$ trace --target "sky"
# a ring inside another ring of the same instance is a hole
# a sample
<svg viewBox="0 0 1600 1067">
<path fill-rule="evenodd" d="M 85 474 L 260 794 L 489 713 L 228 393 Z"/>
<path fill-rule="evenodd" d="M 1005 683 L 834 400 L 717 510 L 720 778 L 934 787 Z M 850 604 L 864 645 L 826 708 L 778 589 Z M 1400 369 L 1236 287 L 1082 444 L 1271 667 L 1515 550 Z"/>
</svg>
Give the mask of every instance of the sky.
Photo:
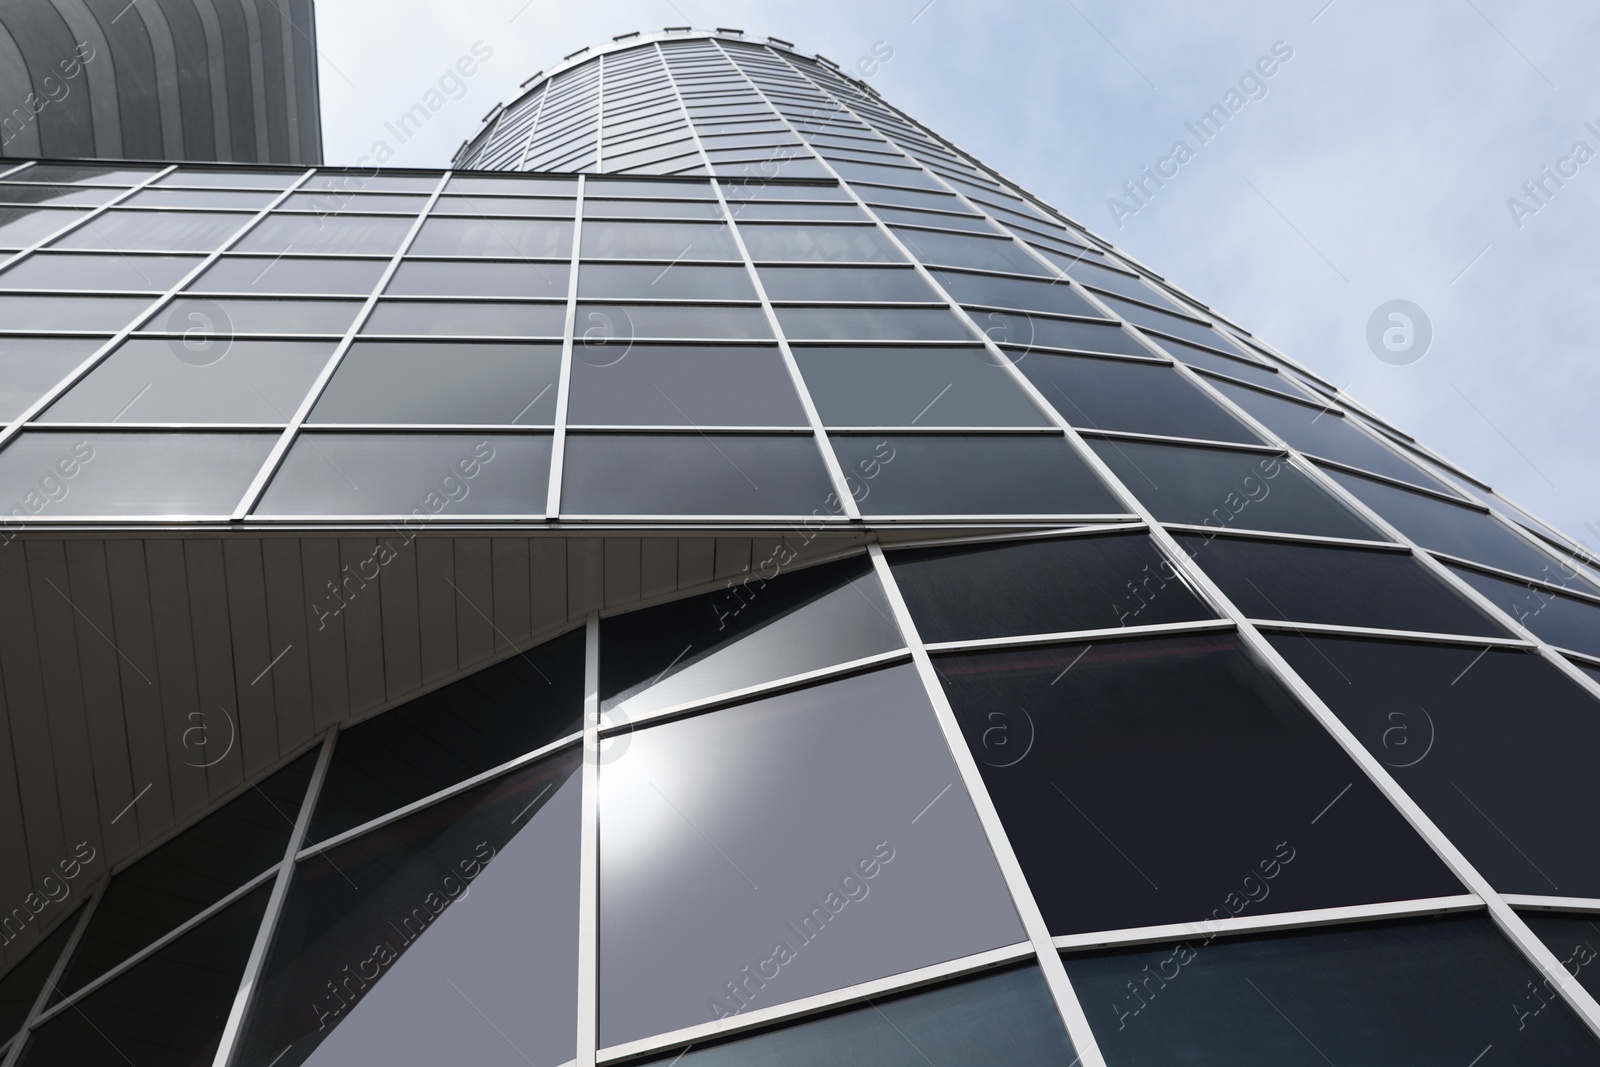
<svg viewBox="0 0 1600 1067">
<path fill-rule="evenodd" d="M 456 98 L 396 152 L 391 165 L 441 167 L 496 103 L 517 95 L 520 83 L 578 49 L 624 33 L 681 25 L 772 34 L 850 67 L 857 57 L 892 49 L 871 83 L 891 103 L 1299 362 L 1517 503 L 1600 552 L 1600 368 L 1595 339 L 1600 320 L 1600 75 L 1589 46 L 1600 37 L 1600 6 L 1523 0 L 1175 0 L 1026 2 L 938 0 L 712 2 L 708 0 L 631 0 L 577 5 L 531 0 L 386 0 L 377 19 L 371 0 L 317 0 L 325 149 L 329 163 L 354 163 L 387 135 L 383 125 L 416 103 L 460 57 L 493 50 Z M 1380 360 L 1368 340 L 1374 313 L 1395 299 L 1420 307 L 1432 343 Z M 1122 186 L 1169 155 L 1181 137 L 1194 153 L 1154 194 L 1131 199 Z M 1203 146 L 1186 127 L 1241 84 L 1247 103 Z M 1271 78 L 1246 79 L 1277 48 Z"/>
</svg>

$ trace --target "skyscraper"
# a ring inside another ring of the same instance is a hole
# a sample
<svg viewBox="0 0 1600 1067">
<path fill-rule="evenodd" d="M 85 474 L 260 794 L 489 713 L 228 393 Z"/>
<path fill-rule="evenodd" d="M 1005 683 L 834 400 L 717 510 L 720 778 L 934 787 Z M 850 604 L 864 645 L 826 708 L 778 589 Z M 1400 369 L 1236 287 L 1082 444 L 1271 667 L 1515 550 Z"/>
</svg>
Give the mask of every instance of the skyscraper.
<svg viewBox="0 0 1600 1067">
<path fill-rule="evenodd" d="M 359 1063 L 1573 1063 L 1596 1061 L 1600 866 L 1580 814 L 1600 803 L 1600 577 L 1580 547 L 876 97 L 872 52 L 846 73 L 781 41 L 674 29 L 571 56 L 490 117 L 447 172 L 34 163 L 0 174 L 0 266 L 1 496 L 0 649 L 14 795 L 0 798 L 8 915 L 0 1013 L 12 1065 L 111 1061 L 269 1065 Z"/>
</svg>

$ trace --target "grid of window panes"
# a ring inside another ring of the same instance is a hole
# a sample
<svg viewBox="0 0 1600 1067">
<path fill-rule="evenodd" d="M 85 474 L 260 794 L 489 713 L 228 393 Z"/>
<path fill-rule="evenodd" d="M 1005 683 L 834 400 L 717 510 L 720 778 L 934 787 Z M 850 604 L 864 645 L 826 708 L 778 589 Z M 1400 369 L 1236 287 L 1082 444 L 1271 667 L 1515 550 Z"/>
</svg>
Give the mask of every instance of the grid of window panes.
<svg viewBox="0 0 1600 1067">
<path fill-rule="evenodd" d="M 1509 1062 L 1592 1063 L 1600 1046 L 1486 915 L 1484 906 L 1202 592 L 1172 577 L 1174 559 L 1140 531 L 1094 529 L 903 548 L 788 570 L 779 556 L 738 585 L 596 620 L 328 736 L 119 872 L 0 981 L 0 1031 L 17 1037 L 18 1067 L 103 1060 L 113 1047 L 136 1063 L 209 1062 L 226 1040 L 232 1065 L 397 1062 L 570 1062 L 594 1026 L 598 1062 L 795 1063 L 841 1054 L 883 1062 L 1076 1062 L 1061 996 L 1082 1013 L 1107 1064 L 1190 1061 L 1452 1063 L 1492 1046 Z M 1593 699 L 1526 650 L 1353 638 L 1283 636 L 1281 651 L 1501 890 L 1534 894 L 1545 875 L 1576 896 L 1600 898 L 1600 865 L 1562 833 L 1537 829 L 1552 805 L 1600 801 L 1600 788 L 1580 768 L 1600 737 Z M 1593 991 L 1600 911 L 1592 900 L 1524 914 L 1535 935 Z M 1107 609 L 1126 575 L 1147 576 L 1139 630 L 1107 637 Z M 1420 715 L 1396 743 L 1394 721 L 1420 704 L 1455 734 L 1427 764 Z M 1454 788 L 1518 835 L 1515 849 L 1449 794 Z M 1417 589 L 1388 574 L 1396 588 L 1370 599 L 1410 611 Z M 1503 736 L 1504 700 L 1525 700 L 1518 738 Z M 1009 878 L 995 851 L 1002 837 L 1022 876 Z M 1023 915 L 1041 915 L 1048 938 L 1030 940 Z M 1451 687 L 1450 676 L 1470 663 L 1474 686 Z"/>
</svg>

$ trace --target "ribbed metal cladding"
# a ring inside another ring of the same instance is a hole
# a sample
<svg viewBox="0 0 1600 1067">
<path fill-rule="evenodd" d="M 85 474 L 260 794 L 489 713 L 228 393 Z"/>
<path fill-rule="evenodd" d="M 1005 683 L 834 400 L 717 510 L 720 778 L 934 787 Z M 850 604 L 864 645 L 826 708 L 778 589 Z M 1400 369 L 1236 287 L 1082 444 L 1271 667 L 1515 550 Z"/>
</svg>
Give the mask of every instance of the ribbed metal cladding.
<svg viewBox="0 0 1600 1067">
<path fill-rule="evenodd" d="M 314 0 L 8 0 L 0 6 L 0 157 L 244 162 L 301 165 L 322 162 Z"/>
</svg>

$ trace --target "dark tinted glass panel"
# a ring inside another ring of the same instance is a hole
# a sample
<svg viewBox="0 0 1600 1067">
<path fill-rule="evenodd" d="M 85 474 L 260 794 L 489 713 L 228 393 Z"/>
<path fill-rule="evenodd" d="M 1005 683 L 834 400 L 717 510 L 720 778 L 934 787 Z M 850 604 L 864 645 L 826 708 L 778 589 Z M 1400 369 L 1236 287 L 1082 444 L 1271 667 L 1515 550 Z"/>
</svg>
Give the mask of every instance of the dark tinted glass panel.
<svg viewBox="0 0 1600 1067">
<path fill-rule="evenodd" d="M 581 628 L 341 732 L 311 829 L 312 840 L 323 840 L 483 772 L 581 729 L 584 661 L 584 634 Z"/>
<path fill-rule="evenodd" d="M 1600 604 L 1560 595 L 1541 586 L 1493 577 L 1463 568 L 1451 567 L 1458 576 L 1542 639 L 1554 645 L 1592 655 L 1600 655 Z"/>
<path fill-rule="evenodd" d="M 641 345 L 580 345 L 574 350 L 568 418 L 571 424 L 724 426 L 729 425 L 803 426 L 807 424 L 789 373 L 777 347 Z"/>
<path fill-rule="evenodd" d="M 1153 364 L 1030 353 L 1018 366 L 1070 424 L 1081 428 L 1154 434 L 1234 442 L 1258 443 L 1255 435 L 1171 368 Z"/>
<path fill-rule="evenodd" d="M 812 226 L 744 223 L 739 230 L 754 261 L 898 262 L 904 259 L 874 226 Z"/>
<path fill-rule="evenodd" d="M 335 349 L 333 342 L 268 341 L 232 341 L 214 336 L 210 338 L 135 339 L 127 341 L 42 414 L 42 422 L 215 422 L 288 423 Z"/>
<path fill-rule="evenodd" d="M 755 306 L 726 306 L 627 304 L 582 304 L 577 307 L 574 331 L 576 343 L 587 347 L 606 346 L 610 349 L 604 358 L 611 358 L 616 348 L 638 338 L 766 339 L 773 335 L 764 311 Z"/>
<path fill-rule="evenodd" d="M 253 218 L 248 214 L 222 214 L 118 211 L 113 210 L 97 217 L 91 225 L 79 228 L 54 242 L 54 247 L 106 249 L 110 250 L 187 251 L 210 252 L 219 247 Z"/>
<path fill-rule="evenodd" d="M 700 1050 L 692 1049 L 671 1062 L 681 1067 L 807 1067 L 868 1062 L 885 1067 L 923 1067 L 927 1064 L 1025 1064 L 1031 1067 L 1069 1067 L 1077 1061 L 1041 974 L 1034 966 L 884 1002 L 879 1000 L 857 1010 Z"/>
<path fill-rule="evenodd" d="M 118 331 L 128 326 L 151 306 L 155 298 L 148 296 L 125 297 L 87 296 L 38 296 L 0 295 L 0 320 L 8 330 L 73 331 Z"/>
<path fill-rule="evenodd" d="M 793 559 L 796 550 L 784 542 L 767 558 L 753 562 L 753 573 L 736 588 L 602 620 L 601 707 L 616 711 L 617 722 L 648 712 L 904 647 L 882 589 L 864 556 L 783 574 L 784 563 Z"/>
<path fill-rule="evenodd" d="M 0 980 L 0 1034 L 9 1037 L 22 1026 L 82 915 L 76 911 L 61 922 L 47 938 L 19 961 Z"/>
<path fill-rule="evenodd" d="M 560 367 L 561 346 L 445 343 L 363 343 L 352 345 L 313 410 L 310 421 L 324 423 L 509 424 L 550 425 L 554 418 L 556 385 Z"/>
<path fill-rule="evenodd" d="M 1124 318 L 1138 326 L 1147 327 L 1196 343 L 1216 348 L 1225 348 L 1226 344 L 1218 333 L 1205 325 L 1172 313 L 1157 310 L 1126 300 L 1111 296 L 1101 296 L 1105 303 Z"/>
<path fill-rule="evenodd" d="M 175 300 L 142 326 L 142 330 L 183 334 L 190 347 L 216 338 L 223 339 L 239 334 L 302 334 L 343 335 L 362 306 L 360 301 L 225 299 L 217 301 L 187 298 Z"/>
<path fill-rule="evenodd" d="M 1592 754 L 1600 744 L 1600 704 L 1536 654 L 1512 650 L 1436 646 L 1316 636 L 1275 635 L 1270 640 L 1473 864 L 1502 892 L 1600 897 L 1600 853 L 1574 844 L 1573 823 L 1565 813 L 1600 810 L 1600 781 L 1592 772 Z"/>
<path fill-rule="evenodd" d="M 1456 634 L 1480 634 L 1506 638 L 1511 635 L 1430 573 L 1416 560 L 1405 553 L 1301 544 L 1286 544 L 1254 539 L 1179 535 L 1179 541 L 1232 601 L 1250 618 Z"/>
<path fill-rule="evenodd" d="M 1109 1065 L 1116 1067 L 1163 1063 L 1225 1067 L 1324 1067 L 1328 1064 L 1361 1064 L 1376 1067 L 1458 1067 L 1495 1062 L 1550 1065 L 1590 1064 L 1600 1055 L 1593 1038 L 1554 994 L 1544 990 L 1529 963 L 1483 918 L 1475 916 L 1336 927 L 1324 931 L 1212 941 L 1198 939 L 1137 951 L 1066 957 L 1066 967 Z M 1537 1018 L 1523 1018 L 1542 1006 Z"/>
<path fill-rule="evenodd" d="M 1600 994 L 1600 915 L 1545 912 L 1522 912 L 1521 918 L 1574 977 L 1593 995 Z"/>
<path fill-rule="evenodd" d="M 1034 348 L 1052 348 L 1146 356 L 1151 354 L 1119 326 L 1011 312 L 1001 312 L 975 309 L 968 312 L 980 328 L 992 342 L 1012 347 L 1012 361 L 1022 360 Z"/>
<path fill-rule="evenodd" d="M 1082 283 L 1150 303 L 1161 303 L 1162 299 L 1153 289 L 1136 277 L 1113 270 L 1103 265 L 1082 260 L 1078 260 L 1065 266 L 1066 272 Z"/>
<path fill-rule="evenodd" d="M 545 506 L 552 441 L 548 434 L 486 435 L 451 433 L 419 434 L 323 434 L 301 434 L 272 480 L 255 513 L 266 515 L 409 515 L 424 521 L 436 515 L 448 517 L 477 514 L 542 514 Z"/>
<path fill-rule="evenodd" d="M 1180 622 L 1214 617 L 1146 535 L 1115 535 L 1054 540 L 1026 540 L 986 546 L 897 551 L 888 558 L 924 642 L 937 642 Z"/>
<path fill-rule="evenodd" d="M 808 514 L 830 501 L 832 489 L 813 438 L 801 435 L 578 435 L 567 438 L 562 511 L 569 514 L 739 515 Z"/>
<path fill-rule="evenodd" d="M 1487 513 L 1331 469 L 1330 476 L 1408 537 L 1427 548 L 1600 596 L 1600 591 L 1569 570 L 1564 575 L 1560 564 Z"/>
<path fill-rule="evenodd" d="M 638 731 L 626 737 L 627 749 L 601 767 L 600 1040 L 609 1045 L 724 1017 L 747 1007 L 765 1007 L 1019 941 L 1025 936 L 970 802 L 957 782 L 957 772 L 914 668 L 909 664 Z M 759 969 L 769 977 L 740 984 Z"/>
<path fill-rule="evenodd" d="M 378 259 L 320 259 L 286 256 L 282 257 L 229 257 L 219 260 L 188 288 L 193 292 L 247 292 L 318 295 L 366 295 L 373 290 L 387 265 L 387 261 Z"/>
<path fill-rule="evenodd" d="M 1012 241 L 1008 239 L 895 227 L 894 231 L 920 261 L 955 267 L 965 267 L 1025 274 L 1048 276 L 1050 271 Z"/>
<path fill-rule="evenodd" d="M 9 337 L 0 339 L 0 419 L 9 422 L 61 381 L 63 377 L 101 347 L 106 338 L 45 338 Z"/>
<path fill-rule="evenodd" d="M 847 267 L 819 268 L 764 266 L 758 271 L 770 299 L 775 301 L 794 300 L 865 300 L 938 302 L 939 296 L 912 269 Z"/>
<path fill-rule="evenodd" d="M 802 348 L 793 352 L 823 421 L 830 426 L 1042 426 L 1048 423 L 1003 367 L 997 365 L 987 350 L 980 348 Z"/>
<path fill-rule="evenodd" d="M 1218 529 L 1239 528 L 1379 540 L 1383 536 L 1282 458 L 1264 454 L 1185 447 L 1124 440 L 1091 440 L 1090 444 L 1128 489 L 1148 506 L 1160 522 L 1204 524 Z"/>
<path fill-rule="evenodd" d="M 580 268 L 579 295 L 591 297 L 657 299 L 756 300 L 756 293 L 744 266 L 654 265 L 587 263 Z"/>
<path fill-rule="evenodd" d="M 401 265 L 385 291 L 397 295 L 424 295 L 498 297 L 565 298 L 568 290 L 568 264 L 545 262 L 496 262 L 406 260 Z"/>
<path fill-rule="evenodd" d="M 93 993 L 34 1032 L 18 1063 L 29 1067 L 129 1063 L 145 1067 L 189 1067 L 210 1062 L 217 1049 L 270 894 L 270 886 L 263 886 Z"/>
<path fill-rule="evenodd" d="M 1052 435 L 1001 436 L 975 435 L 897 435 L 833 435 L 831 440 L 862 512 L 870 514 L 962 515 L 967 514 L 1120 514 L 1124 509 L 1062 438 Z"/>
<path fill-rule="evenodd" d="M 0 453 L 0 498 L 18 501 L 26 514 L 71 515 L 214 515 L 231 513 L 277 440 L 273 433 L 125 433 L 94 430 L 66 432 L 25 431 Z M 173 471 L 183 471 L 182 479 L 172 478 Z"/>
<path fill-rule="evenodd" d="M 1324 408 L 1296 403 L 1223 382 L 1216 382 L 1216 388 L 1293 447 L 1309 453 L 1439 491 L 1445 490 L 1442 485 L 1339 415 Z"/>
<path fill-rule="evenodd" d="M 432 218 L 425 222 L 408 251 L 415 255 L 456 255 L 506 257 L 566 257 L 571 253 L 572 223 L 566 221 L 493 218 Z"/>
<path fill-rule="evenodd" d="M 738 250 L 725 223 L 656 222 L 621 222 L 587 221 L 582 230 L 582 254 L 584 258 L 632 258 L 665 260 L 739 260 Z"/>
<path fill-rule="evenodd" d="M 291 215 L 277 214 L 268 216 L 234 246 L 237 250 L 268 253 L 299 252 L 326 252 L 352 254 L 391 254 L 397 250 L 414 223 L 410 217 L 343 215 Z"/>
<path fill-rule="evenodd" d="M 1217 634 L 938 657 L 936 667 L 1052 933 L 1057 935 L 1445 895 L 1462 891 L 1443 864 L 1311 715 L 1249 656 L 1235 635 Z"/>
<path fill-rule="evenodd" d="M 361 331 L 366 334 L 507 337 L 561 337 L 566 323 L 566 305 L 561 303 L 452 303 L 429 301 L 383 301 L 376 306 Z"/>
<path fill-rule="evenodd" d="M 942 270 L 933 272 L 940 284 L 957 300 L 965 304 L 974 304 L 1104 318 L 1103 314 L 1074 292 L 1066 281 L 1048 282 Z"/>
<path fill-rule="evenodd" d="M 562 1062 L 574 1055 L 578 961 L 579 752 L 572 749 L 304 861 L 297 870 L 235 1062 L 252 1067 L 348 1064 Z"/>
<path fill-rule="evenodd" d="M 1162 337 L 1152 335 L 1152 340 L 1178 360 L 1192 367 L 1242 380 L 1261 387 L 1303 399 L 1305 394 L 1290 384 L 1279 374 L 1267 367 L 1239 358 L 1230 358 L 1193 345 L 1187 345 Z"/>
<path fill-rule="evenodd" d="M 283 858 L 317 757 L 314 750 L 189 828 L 114 877 L 98 905 L 60 983 L 60 990 L 68 994 L 196 915 Z"/>
<path fill-rule="evenodd" d="M 867 181 L 918 188 L 937 189 L 934 179 L 921 170 L 852 162 L 836 161 L 833 168 L 847 181 Z"/>
<path fill-rule="evenodd" d="M 0 288 L 18 289 L 166 291 L 200 262 L 200 257 L 97 254 L 35 254 L 0 273 Z"/>
</svg>

